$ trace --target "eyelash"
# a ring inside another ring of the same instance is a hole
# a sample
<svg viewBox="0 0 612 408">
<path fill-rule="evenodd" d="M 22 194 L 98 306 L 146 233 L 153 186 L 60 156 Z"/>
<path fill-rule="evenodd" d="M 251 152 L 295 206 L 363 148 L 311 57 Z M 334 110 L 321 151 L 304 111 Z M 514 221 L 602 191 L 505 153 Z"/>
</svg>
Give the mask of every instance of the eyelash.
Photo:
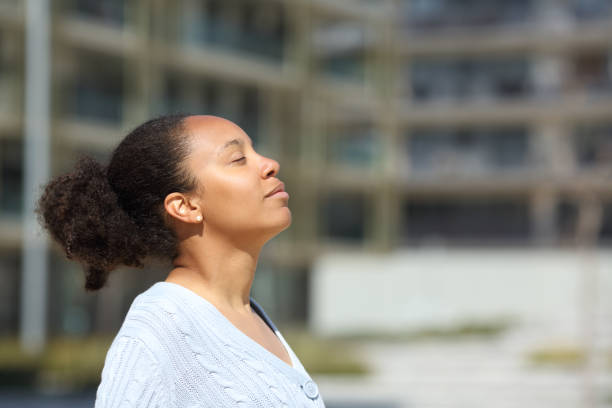
<svg viewBox="0 0 612 408">
<path fill-rule="evenodd" d="M 241 161 L 246 160 L 246 157 L 242 156 L 244 157 L 242 157 L 238 159 L 232 161 L 234 162 L 243 162 Z"/>
</svg>

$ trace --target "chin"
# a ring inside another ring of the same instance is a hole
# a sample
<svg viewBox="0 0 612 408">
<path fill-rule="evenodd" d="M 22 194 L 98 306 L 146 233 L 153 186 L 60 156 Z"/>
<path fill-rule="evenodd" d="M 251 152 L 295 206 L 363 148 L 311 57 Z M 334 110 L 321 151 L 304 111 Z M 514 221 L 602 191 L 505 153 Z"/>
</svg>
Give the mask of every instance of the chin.
<svg viewBox="0 0 612 408">
<path fill-rule="evenodd" d="M 291 212 L 287 206 L 286 210 L 284 215 L 280 216 L 276 219 L 274 224 L 269 226 L 267 229 L 273 236 L 278 234 L 286 229 L 291 225 L 292 221 L 292 216 Z"/>
</svg>

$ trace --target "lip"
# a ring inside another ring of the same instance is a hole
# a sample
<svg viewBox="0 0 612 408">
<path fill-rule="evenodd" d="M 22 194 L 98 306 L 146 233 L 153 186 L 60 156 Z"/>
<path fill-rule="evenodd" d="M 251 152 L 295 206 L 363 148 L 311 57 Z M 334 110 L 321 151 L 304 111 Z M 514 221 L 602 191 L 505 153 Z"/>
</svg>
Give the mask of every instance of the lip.
<svg viewBox="0 0 612 408">
<path fill-rule="evenodd" d="M 289 195 L 284 189 L 284 184 L 285 183 L 281 182 L 270 192 L 265 196 L 265 198 L 276 197 L 284 197 L 288 199 Z"/>
</svg>

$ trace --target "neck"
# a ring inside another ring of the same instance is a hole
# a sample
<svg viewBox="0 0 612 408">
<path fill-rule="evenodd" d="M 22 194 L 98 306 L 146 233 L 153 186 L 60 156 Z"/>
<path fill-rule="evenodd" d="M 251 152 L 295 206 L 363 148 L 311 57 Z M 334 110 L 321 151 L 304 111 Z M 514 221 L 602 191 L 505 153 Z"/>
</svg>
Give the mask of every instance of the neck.
<svg viewBox="0 0 612 408">
<path fill-rule="evenodd" d="M 190 236 L 179 243 L 179 255 L 173 262 L 174 268 L 169 274 L 165 281 L 179 284 L 202 296 L 221 310 L 227 310 L 250 313 L 250 294 L 258 258 L 262 245 L 248 245 L 237 243 L 213 232 L 209 228 L 206 234 Z"/>
</svg>

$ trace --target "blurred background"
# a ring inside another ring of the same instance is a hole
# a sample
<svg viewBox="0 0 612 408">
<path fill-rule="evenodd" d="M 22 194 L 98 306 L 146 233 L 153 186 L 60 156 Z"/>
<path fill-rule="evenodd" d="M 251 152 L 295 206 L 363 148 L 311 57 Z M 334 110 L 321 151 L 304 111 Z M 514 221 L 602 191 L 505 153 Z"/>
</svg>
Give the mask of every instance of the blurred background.
<svg viewBox="0 0 612 408">
<path fill-rule="evenodd" d="M 81 153 L 105 160 L 129 129 L 158 114 L 186 112 L 220 115 L 238 123 L 254 141 L 258 152 L 278 159 L 290 198 L 294 225 L 267 244 L 260 260 L 252 293 L 279 326 L 318 384 L 328 407 L 386 408 L 415 407 L 612 407 L 612 137 L 612 1 L 606 0 L 295 0 L 0 0 L 0 407 L 92 407 L 105 353 L 134 297 L 167 274 L 161 266 L 113 272 L 109 286 L 97 294 L 85 293 L 81 267 L 64 260 L 61 252 L 36 229 L 31 207 L 43 181 L 69 170 Z"/>
</svg>

